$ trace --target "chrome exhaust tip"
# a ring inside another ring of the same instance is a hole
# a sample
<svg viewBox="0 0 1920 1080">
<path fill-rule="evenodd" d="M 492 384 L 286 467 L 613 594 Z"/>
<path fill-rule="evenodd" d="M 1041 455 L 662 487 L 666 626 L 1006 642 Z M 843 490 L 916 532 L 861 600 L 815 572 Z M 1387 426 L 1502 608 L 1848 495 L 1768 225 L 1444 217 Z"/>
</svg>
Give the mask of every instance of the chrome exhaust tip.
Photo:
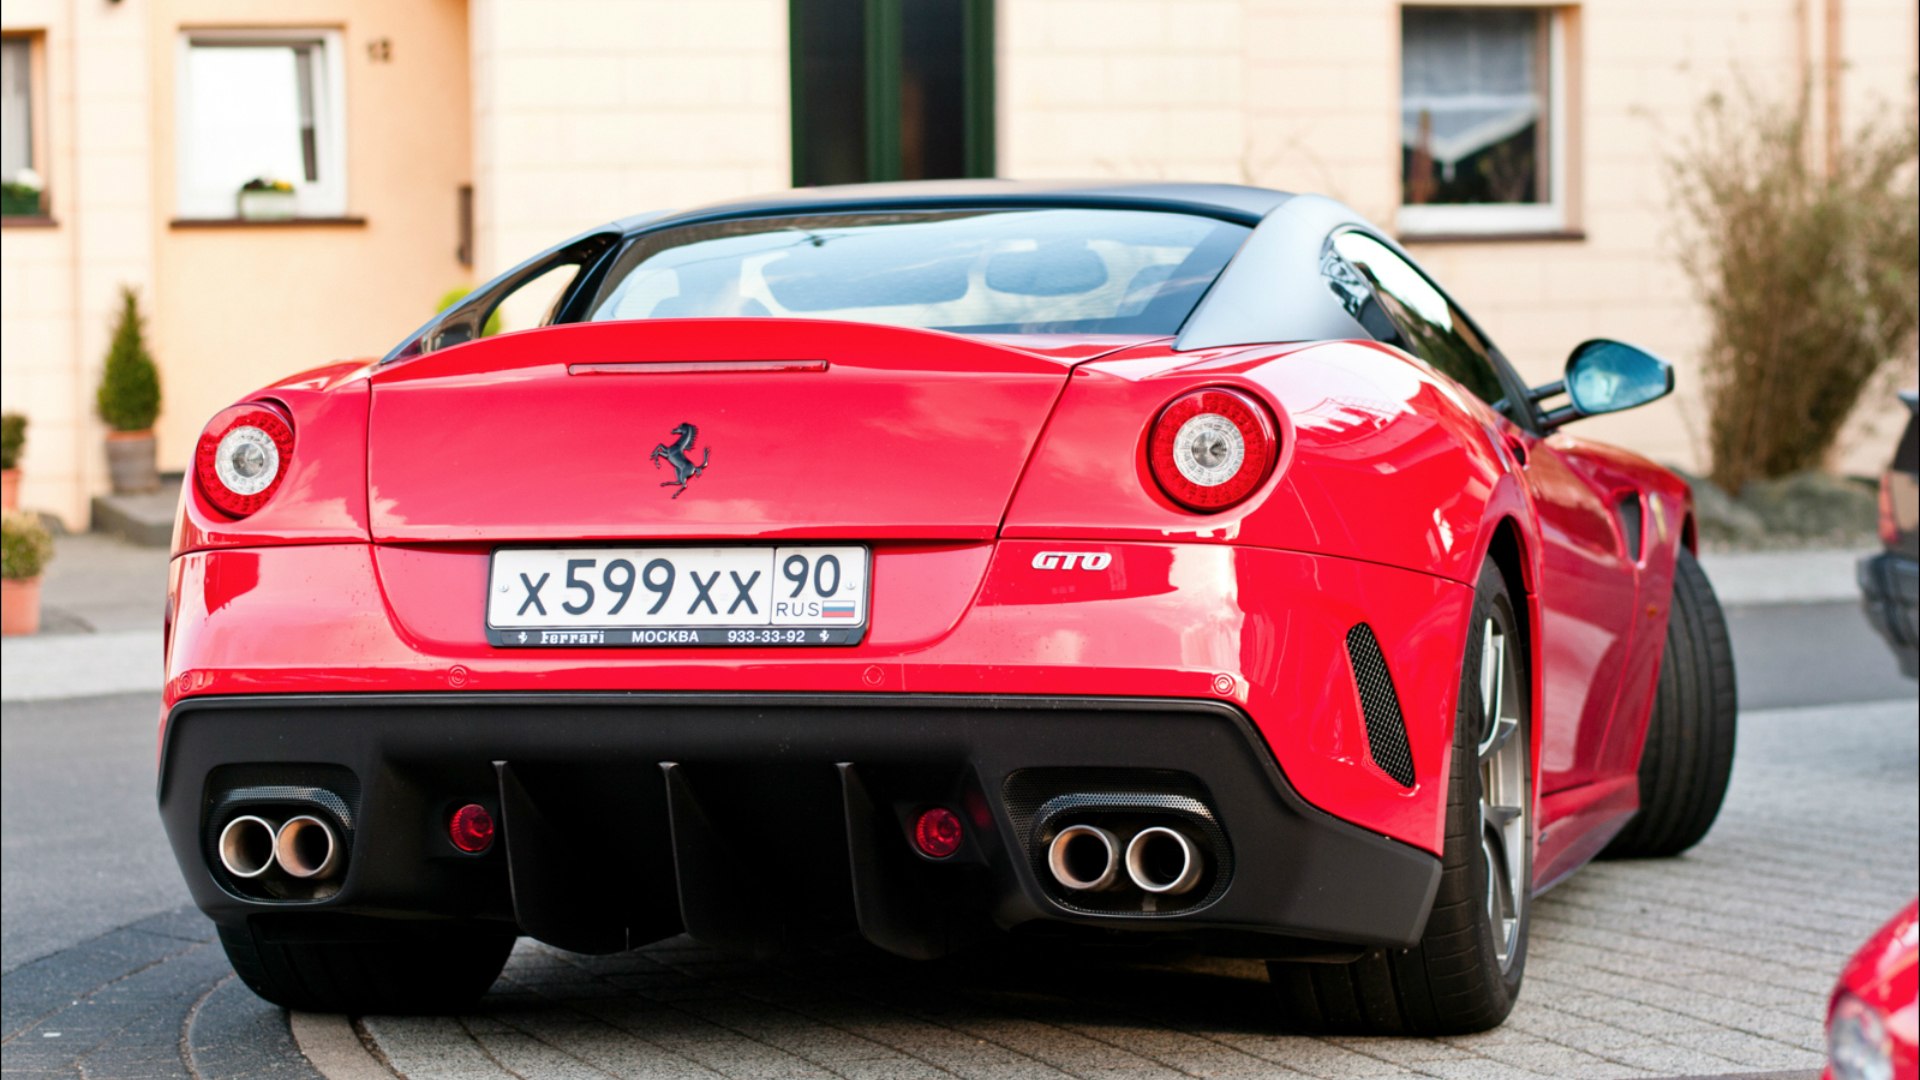
<svg viewBox="0 0 1920 1080">
<path fill-rule="evenodd" d="M 221 864 L 230 875 L 243 879 L 255 878 L 272 868 L 275 862 L 277 829 L 274 823 L 258 816 L 243 815 L 233 819 L 221 831 L 218 843 L 218 853 Z"/>
<path fill-rule="evenodd" d="M 1112 887 L 1118 877 L 1119 843 L 1114 834 L 1104 829 L 1087 825 L 1074 825 L 1063 829 L 1048 846 L 1048 867 L 1055 880 L 1064 887 L 1078 891 L 1097 891 Z"/>
<path fill-rule="evenodd" d="M 338 868 L 339 846 L 334 831 L 327 823 L 312 815 L 301 815 L 288 820 L 278 831 L 274 850 L 280 865 L 290 876 L 302 879 L 326 878 Z"/>
<path fill-rule="evenodd" d="M 1150 894 L 1177 895 L 1188 892 L 1198 883 L 1202 869 L 1201 855 L 1192 842 L 1182 833 L 1164 826 L 1155 826 L 1143 830 L 1133 837 L 1126 847 L 1125 862 L 1128 876 L 1137 887 Z"/>
</svg>

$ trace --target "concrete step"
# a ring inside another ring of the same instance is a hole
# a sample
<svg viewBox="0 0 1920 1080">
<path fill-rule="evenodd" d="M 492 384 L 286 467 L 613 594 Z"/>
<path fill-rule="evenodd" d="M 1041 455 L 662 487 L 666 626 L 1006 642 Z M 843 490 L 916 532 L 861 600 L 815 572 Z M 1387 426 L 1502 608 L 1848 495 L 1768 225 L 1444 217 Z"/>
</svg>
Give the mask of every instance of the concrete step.
<svg viewBox="0 0 1920 1080">
<path fill-rule="evenodd" d="M 164 548 L 170 546 L 182 478 L 179 474 L 163 474 L 160 488 L 154 492 L 135 494 L 113 494 L 94 496 L 91 505 L 92 531 L 119 537 L 137 545 Z"/>
</svg>

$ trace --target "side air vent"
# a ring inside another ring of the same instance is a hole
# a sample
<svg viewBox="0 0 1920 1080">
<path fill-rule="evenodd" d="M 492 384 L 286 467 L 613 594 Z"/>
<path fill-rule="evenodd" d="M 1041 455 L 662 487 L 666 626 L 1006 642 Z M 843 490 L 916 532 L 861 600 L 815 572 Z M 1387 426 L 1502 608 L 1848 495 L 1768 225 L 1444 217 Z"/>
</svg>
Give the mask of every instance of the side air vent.
<svg viewBox="0 0 1920 1080">
<path fill-rule="evenodd" d="M 1403 786 L 1411 787 L 1415 778 L 1409 742 L 1399 702 L 1382 652 L 1370 627 L 1361 622 L 1347 632 L 1346 643 L 1362 707 L 1371 758 L 1376 766 Z"/>
<path fill-rule="evenodd" d="M 1636 493 L 1630 493 L 1618 497 L 1616 508 L 1622 528 L 1627 557 L 1637 562 L 1643 555 L 1643 514 L 1640 496 Z"/>
</svg>

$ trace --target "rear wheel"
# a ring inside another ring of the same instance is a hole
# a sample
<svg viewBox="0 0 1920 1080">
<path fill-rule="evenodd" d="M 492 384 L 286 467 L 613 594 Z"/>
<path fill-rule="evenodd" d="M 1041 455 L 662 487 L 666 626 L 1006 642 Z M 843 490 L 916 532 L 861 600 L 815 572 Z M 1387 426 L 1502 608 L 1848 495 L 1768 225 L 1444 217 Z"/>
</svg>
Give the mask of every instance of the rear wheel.
<svg viewBox="0 0 1920 1080">
<path fill-rule="evenodd" d="M 511 927 L 467 924 L 416 924 L 416 936 L 378 941 L 268 940 L 246 924 L 219 927 L 221 942 L 237 974 L 259 997 L 293 1010 L 363 1015 L 453 1012 L 470 1006 L 484 994 L 500 973 L 517 936 Z"/>
<path fill-rule="evenodd" d="M 1737 696 L 1733 658 L 1725 618 L 1710 583 L 1694 556 L 1683 549 L 1677 559 L 1664 653 L 1639 769 L 1640 811 L 1603 853 L 1610 857 L 1655 857 L 1676 855 L 1699 843 L 1714 823 L 1728 787 L 1735 743 Z"/>
<path fill-rule="evenodd" d="M 1350 1034 L 1456 1034 L 1489 1029 L 1504 1020 L 1517 997 L 1524 968 L 1531 894 L 1532 820 L 1528 652 L 1515 609 L 1498 566 L 1489 561 L 1479 579 L 1457 701 L 1440 884 L 1423 938 L 1412 949 L 1376 949 L 1347 964 L 1271 962 L 1268 969 L 1288 1023 L 1306 1031 Z"/>
</svg>

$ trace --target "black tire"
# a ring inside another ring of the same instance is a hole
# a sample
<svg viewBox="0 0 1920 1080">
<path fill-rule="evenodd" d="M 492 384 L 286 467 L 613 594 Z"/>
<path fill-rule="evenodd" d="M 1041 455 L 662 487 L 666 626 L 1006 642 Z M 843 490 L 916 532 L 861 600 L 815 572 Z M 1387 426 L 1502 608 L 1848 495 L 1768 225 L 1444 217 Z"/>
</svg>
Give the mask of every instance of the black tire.
<svg viewBox="0 0 1920 1080">
<path fill-rule="evenodd" d="M 1728 787 L 1736 736 L 1737 696 L 1734 662 L 1725 619 L 1710 583 L 1694 556 L 1682 549 L 1677 560 L 1665 647 L 1654 703 L 1639 767 L 1640 811 L 1602 853 L 1608 857 L 1667 857 L 1683 852 L 1702 840 L 1714 823 Z"/>
<path fill-rule="evenodd" d="M 1482 571 L 1476 591 L 1457 704 L 1440 883 L 1422 940 L 1411 949 L 1374 949 L 1351 963 L 1269 962 L 1269 975 L 1288 1027 L 1315 1033 L 1375 1035 L 1446 1035 L 1484 1031 L 1503 1022 L 1517 998 L 1524 971 L 1531 891 L 1533 824 L 1530 757 L 1532 706 L 1527 694 L 1527 643 L 1499 567 L 1489 561 Z M 1479 677 L 1489 619 L 1515 643 L 1518 726 L 1521 796 L 1527 811 L 1516 830 L 1523 834 L 1517 926 L 1504 970 L 1488 901 L 1490 865 L 1481 848 L 1482 767 L 1478 752 L 1486 722 Z"/>
<path fill-rule="evenodd" d="M 220 940 L 236 973 L 260 997 L 291 1010 L 358 1015 L 444 1013 L 470 1008 L 496 980 L 511 950 L 516 936 L 512 928 L 493 925 L 419 923 L 410 928 L 413 935 L 392 940 L 358 941 L 269 941 L 245 924 L 219 926 Z"/>
</svg>

